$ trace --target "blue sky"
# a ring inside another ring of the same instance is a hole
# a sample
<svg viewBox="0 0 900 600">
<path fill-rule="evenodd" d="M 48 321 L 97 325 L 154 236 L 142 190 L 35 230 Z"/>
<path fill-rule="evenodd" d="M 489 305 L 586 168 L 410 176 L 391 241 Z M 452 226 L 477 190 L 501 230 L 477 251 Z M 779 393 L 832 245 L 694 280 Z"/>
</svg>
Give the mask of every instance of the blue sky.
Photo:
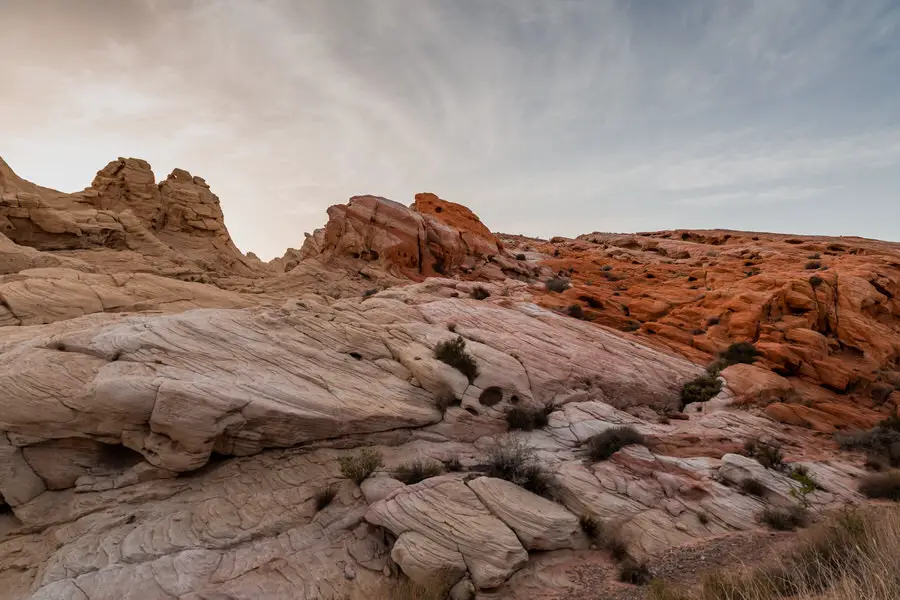
<svg viewBox="0 0 900 600">
<path fill-rule="evenodd" d="M 22 177 L 69 192 L 88 186 L 94 172 L 119 155 L 149 159 L 160 179 L 177 166 L 206 177 L 222 201 L 228 227 L 240 248 L 269 258 L 303 242 L 303 233 L 325 224 L 325 207 L 368 192 L 408 203 L 417 191 L 430 191 L 472 207 L 492 230 L 543 236 L 694 227 L 853 235 L 900 240 L 900 3 L 896 0 L 259 0 L 0 0 L 0 153 Z"/>
</svg>

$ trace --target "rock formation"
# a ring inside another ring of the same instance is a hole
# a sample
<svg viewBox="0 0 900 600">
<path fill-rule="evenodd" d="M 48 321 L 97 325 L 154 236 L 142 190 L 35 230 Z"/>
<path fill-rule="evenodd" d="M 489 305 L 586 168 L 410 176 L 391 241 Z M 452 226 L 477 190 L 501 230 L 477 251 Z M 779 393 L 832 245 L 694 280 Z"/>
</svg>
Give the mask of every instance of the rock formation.
<svg viewBox="0 0 900 600">
<path fill-rule="evenodd" d="M 421 583 L 447 578 L 454 599 L 562 598 L 578 587 L 577 565 L 613 563 L 590 529 L 602 527 L 634 561 L 649 561 L 668 549 L 758 529 L 761 511 L 804 504 L 821 511 L 857 501 L 862 457 L 838 452 L 827 431 L 871 424 L 898 405 L 898 245 L 866 240 L 684 231 L 628 236 L 597 234 L 552 242 L 492 234 L 468 208 L 421 193 L 410 207 L 371 195 L 329 208 L 327 226 L 269 265 L 233 247 L 217 200 L 203 180 L 179 169 L 158 185 L 148 164 L 121 158 L 104 168 L 86 191 L 68 195 L 22 181 L 0 160 L 0 598 L 14 600 L 390 599 L 401 576 Z M 707 402 L 682 406 L 681 388 L 731 342 L 751 340 L 762 355 L 754 364 L 732 364 L 720 372 L 723 389 Z M 816 479 L 815 490 L 805 489 L 791 469 L 766 467 L 744 447 L 746 441 L 780 448 L 780 458 Z M 632 442 L 597 452 L 595 435 L 614 435 L 625 426 Z M 365 451 L 376 458 L 355 482 L 351 470 Z M 551 276 L 572 285 L 559 293 L 546 289 Z"/>
<path fill-rule="evenodd" d="M 636 235 L 590 234 L 574 240 L 516 240 L 517 247 L 538 250 L 548 266 L 571 281 L 571 287 L 562 293 L 544 292 L 538 301 L 544 306 L 563 309 L 577 303 L 590 321 L 633 332 L 648 344 L 667 347 L 697 362 L 707 362 L 734 341 L 752 341 L 762 355 L 752 374 L 729 378 L 745 401 L 763 405 L 772 418 L 829 432 L 846 425 L 868 426 L 885 416 L 880 408 L 890 397 L 900 370 L 900 245 L 872 240 L 715 231 L 677 231 Z M 900 397 L 893 396 L 894 406 L 900 404 Z"/>
</svg>

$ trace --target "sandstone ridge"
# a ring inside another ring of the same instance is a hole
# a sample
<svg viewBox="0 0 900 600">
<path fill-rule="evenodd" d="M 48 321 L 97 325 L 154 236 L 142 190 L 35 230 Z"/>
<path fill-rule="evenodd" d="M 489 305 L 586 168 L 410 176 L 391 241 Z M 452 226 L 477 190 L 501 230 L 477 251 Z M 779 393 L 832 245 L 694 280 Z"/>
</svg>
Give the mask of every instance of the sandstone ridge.
<svg viewBox="0 0 900 600">
<path fill-rule="evenodd" d="M 857 502 L 863 457 L 838 451 L 830 435 L 834 430 L 868 426 L 897 410 L 899 255 L 897 245 L 869 240 L 687 231 L 542 240 L 493 233 L 467 207 L 420 193 L 409 207 L 378 196 L 358 196 L 328 209 L 328 223 L 269 265 L 234 247 L 216 197 L 202 179 L 178 168 L 159 184 L 146 161 L 119 158 L 100 171 L 89 189 L 68 195 L 23 181 L 0 159 L 0 598 L 12 600 L 299 600 L 392 598 L 404 579 L 425 583 L 448 577 L 453 600 L 574 598 L 583 568 L 609 572 L 615 561 L 585 523 L 611 531 L 630 560 L 648 564 L 670 549 L 759 531 L 761 513 L 803 504 L 815 513 Z M 711 400 L 682 406 L 681 391 L 719 351 L 738 341 L 752 341 L 761 355 L 754 364 L 733 364 L 720 372 L 722 388 Z M 746 441 L 776 446 L 789 467 L 769 468 L 744 447 Z M 633 442 L 598 454 L 591 439 L 630 427 Z M 355 482 L 347 466 L 365 453 L 381 458 Z M 792 475 L 799 466 L 817 482 L 811 491 Z M 630 593 L 630 585 L 609 581 L 608 597 Z"/>
</svg>

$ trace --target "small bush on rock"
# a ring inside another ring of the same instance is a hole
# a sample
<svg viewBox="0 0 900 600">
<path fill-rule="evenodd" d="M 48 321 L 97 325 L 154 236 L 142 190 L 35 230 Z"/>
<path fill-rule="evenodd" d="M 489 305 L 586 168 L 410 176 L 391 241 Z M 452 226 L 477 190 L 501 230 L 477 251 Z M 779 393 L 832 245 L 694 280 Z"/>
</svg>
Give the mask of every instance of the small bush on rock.
<svg viewBox="0 0 900 600">
<path fill-rule="evenodd" d="M 516 260 L 523 261 L 524 261 L 528 258 L 527 257 L 524 253 L 520 253 L 516 254 Z"/>
<path fill-rule="evenodd" d="M 821 262 L 817 261 L 809 261 L 805 264 L 805 268 L 806 270 L 810 270 L 819 269 L 821 266 Z"/>
<path fill-rule="evenodd" d="M 862 478 L 859 485 L 859 492 L 869 498 L 900 501 L 900 472 L 895 471 L 884 473 L 879 473 L 868 475 Z"/>
<path fill-rule="evenodd" d="M 559 277 L 554 277 L 547 280 L 545 284 L 547 290 L 553 292 L 560 293 L 566 290 L 570 287 L 570 283 L 568 279 L 563 278 Z"/>
<path fill-rule="evenodd" d="M 455 368 L 466 376 L 470 384 L 477 378 L 479 371 L 475 361 L 465 350 L 465 339 L 460 336 L 454 339 L 439 343 L 435 348 L 434 353 L 435 358 Z"/>
<path fill-rule="evenodd" d="M 383 458 L 380 452 L 371 448 L 364 448 L 358 454 L 341 456 L 339 459 L 340 469 L 343 476 L 354 481 L 355 483 L 360 484 L 372 473 L 383 465 Z"/>
<path fill-rule="evenodd" d="M 759 355 L 759 352 L 752 343 L 746 342 L 738 342 L 732 344 L 724 351 L 719 356 L 726 361 L 728 365 L 741 364 L 753 364 Z"/>
<path fill-rule="evenodd" d="M 443 470 L 442 464 L 435 461 L 426 461 L 421 459 L 417 459 L 402 465 L 395 470 L 394 474 L 394 478 L 408 485 L 411 485 L 442 474 Z"/>
<path fill-rule="evenodd" d="M 567 309 L 567 314 L 572 317 L 578 319 L 585 319 L 585 314 L 583 309 L 580 304 L 575 303 L 570 305 Z"/>
<path fill-rule="evenodd" d="M 584 514 L 579 519 L 579 523 L 582 530 L 589 539 L 597 539 L 601 534 L 603 529 L 602 522 L 596 517 L 590 514 Z"/>
<path fill-rule="evenodd" d="M 774 529 L 780 531 L 789 531 L 806 525 L 808 521 L 808 513 L 806 509 L 800 506 L 795 506 L 788 508 L 766 508 L 760 516 L 760 521 Z"/>
<path fill-rule="evenodd" d="M 464 468 L 458 456 L 454 456 L 444 461 L 443 460 L 444 469 L 449 472 L 460 472 L 464 470 Z"/>
<path fill-rule="evenodd" d="M 756 459 L 761 465 L 769 469 L 781 469 L 783 466 L 783 456 L 781 452 L 781 446 L 776 442 L 765 442 L 757 438 L 746 441 L 744 445 L 744 454 L 749 457 Z"/>
<path fill-rule="evenodd" d="M 740 485 L 740 490 L 746 494 L 758 497 L 762 497 L 765 495 L 766 489 L 764 485 L 757 479 L 751 477 L 743 480 Z"/>
<path fill-rule="evenodd" d="M 514 438 L 506 438 L 492 449 L 488 457 L 487 476 L 507 480 L 531 492 L 549 499 L 554 499 L 555 491 L 552 478 L 538 461 L 534 449 L 528 446 L 521 440 Z"/>
<path fill-rule="evenodd" d="M 510 408 L 506 414 L 506 419 L 510 430 L 521 430 L 528 431 L 545 427 L 549 421 L 549 414 L 555 410 L 555 406 L 549 405 L 541 408 L 536 408 L 517 406 Z"/>
<path fill-rule="evenodd" d="M 681 409 L 690 404 L 696 402 L 705 402 L 716 396 L 722 390 L 722 381 L 716 376 L 708 374 L 704 374 L 684 384 L 681 391 Z"/>
<path fill-rule="evenodd" d="M 334 485 L 330 485 L 324 488 L 323 488 L 316 493 L 314 497 L 316 509 L 317 511 L 321 511 L 329 505 L 337 495 L 337 490 Z"/>
<path fill-rule="evenodd" d="M 469 295 L 474 299 L 479 300 L 483 300 L 490 297 L 490 292 L 485 288 L 481 286 L 474 286 Z"/>
<path fill-rule="evenodd" d="M 646 443 L 644 436 L 630 426 L 624 426 L 620 427 L 614 427 L 592 436 L 587 440 L 588 454 L 593 461 L 599 461 L 606 460 L 619 450 L 629 445 L 642 445 Z"/>
</svg>

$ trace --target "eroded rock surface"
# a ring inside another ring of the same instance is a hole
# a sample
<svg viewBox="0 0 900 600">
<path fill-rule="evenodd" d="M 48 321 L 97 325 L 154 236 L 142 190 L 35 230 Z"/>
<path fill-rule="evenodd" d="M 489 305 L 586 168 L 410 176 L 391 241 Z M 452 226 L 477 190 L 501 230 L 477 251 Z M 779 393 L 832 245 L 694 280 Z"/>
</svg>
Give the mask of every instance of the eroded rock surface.
<svg viewBox="0 0 900 600">
<path fill-rule="evenodd" d="M 179 169 L 158 184 L 148 164 L 136 158 L 110 162 L 83 193 L 65 194 L 23 181 L 0 159 L 0 598 L 14 600 L 371 600 L 392 595 L 399 571 L 418 582 L 449 576 L 454 598 L 544 598 L 567 593 L 567 566 L 587 557 L 608 562 L 608 553 L 581 529 L 589 517 L 639 561 L 672 548 L 759 527 L 763 509 L 797 504 L 802 483 L 745 455 L 748 439 L 781 446 L 787 464 L 804 466 L 819 486 L 802 497 L 816 512 L 856 501 L 861 457 L 839 455 L 827 434 L 849 426 L 866 427 L 900 403 L 897 335 L 898 253 L 895 245 L 875 241 L 712 232 L 667 232 L 629 236 L 594 234 L 550 243 L 494 234 L 466 207 L 420 193 L 411 207 L 370 195 L 330 208 L 328 225 L 308 236 L 303 246 L 268 264 L 233 247 L 217 199 L 203 180 Z M 717 352 L 735 340 L 755 341 L 762 360 L 725 368 L 721 394 L 678 413 L 680 389 Z M 508 444 L 525 449 L 550 486 L 547 499 L 494 476 L 490 456 Z M 587 456 L 590 437 L 626 425 L 644 437 L 597 462 Z M 379 452 L 383 462 L 359 487 L 343 475 L 341 464 L 364 448 Z M 439 344 L 460 338 L 478 371 L 468 375 L 434 356 Z M 406 486 L 397 478 L 414 461 L 445 465 L 443 473 Z M 545 426 L 511 432 L 506 416 L 513 408 L 547 416 Z M 545 281 L 554 274 L 574 284 L 561 294 L 547 291 Z M 758 480 L 759 497 L 741 491 L 747 478 Z M 799 265 L 816 251 L 821 267 Z"/>
</svg>

